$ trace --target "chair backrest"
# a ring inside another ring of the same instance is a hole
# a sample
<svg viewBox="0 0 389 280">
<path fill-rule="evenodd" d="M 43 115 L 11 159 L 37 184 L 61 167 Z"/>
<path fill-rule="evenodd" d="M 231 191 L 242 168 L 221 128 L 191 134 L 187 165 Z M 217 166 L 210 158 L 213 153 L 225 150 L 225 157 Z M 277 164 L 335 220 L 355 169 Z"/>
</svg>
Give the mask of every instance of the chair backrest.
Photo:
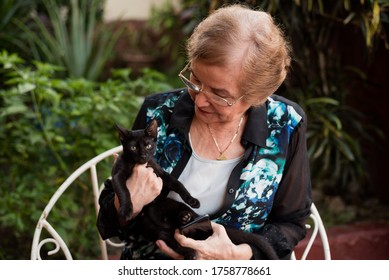
<svg viewBox="0 0 389 280">
<path fill-rule="evenodd" d="M 54 255 L 61 251 L 65 258 L 65 259 L 72 260 L 73 256 L 68 246 L 55 228 L 48 221 L 49 215 L 54 206 L 66 190 L 70 187 L 75 185 L 74 183 L 79 177 L 85 173 L 90 173 L 91 184 L 94 200 L 94 204 L 97 216 L 99 209 L 98 199 L 102 188 L 102 183 L 99 182 L 97 168 L 99 163 L 103 160 L 122 151 L 122 145 L 108 150 L 93 158 L 81 166 L 70 175 L 60 186 L 51 198 L 43 211 L 38 221 L 35 229 L 32 243 L 31 256 L 31 260 L 41 260 L 41 249 L 46 244 L 54 244 L 55 248 L 48 252 L 48 255 Z M 310 217 L 314 224 L 306 227 L 312 230 L 312 234 L 301 258 L 305 260 L 318 233 L 319 233 L 323 247 L 325 259 L 331 259 L 329 245 L 325 229 L 319 213 L 314 204 L 312 204 Z M 109 240 L 103 241 L 99 235 L 98 235 L 101 254 L 101 259 L 108 260 L 107 245 L 114 247 L 120 247 L 124 245 L 121 243 L 116 243 Z M 46 230 L 45 235 L 49 234 L 49 237 L 43 237 L 42 230 Z M 291 258 L 296 260 L 296 255 L 293 253 Z"/>
<path fill-rule="evenodd" d="M 307 260 L 308 255 L 311 251 L 313 243 L 317 238 L 318 233 L 319 235 L 323 252 L 323 258 L 326 260 L 331 260 L 331 256 L 329 243 L 325 228 L 323 222 L 319 213 L 314 203 L 312 203 L 311 208 L 311 212 L 310 217 L 311 223 L 308 223 L 306 226 L 310 231 L 307 237 L 307 242 L 301 243 L 305 245 L 304 246 L 301 255 L 299 259 L 303 260 Z M 294 251 L 291 256 L 291 260 L 296 260 L 296 255 Z"/>
<path fill-rule="evenodd" d="M 85 163 L 72 173 L 61 185 L 53 195 L 41 215 L 37 223 L 33 237 L 31 253 L 31 259 L 36 260 L 41 260 L 41 249 L 43 245 L 50 243 L 55 245 L 55 249 L 48 252 L 48 255 L 53 255 L 57 253 L 61 250 L 67 260 L 71 260 L 73 257 L 67 245 L 59 234 L 52 225 L 48 222 L 49 214 L 61 196 L 79 177 L 85 173 L 90 172 L 91 184 L 94 200 L 95 209 L 97 214 L 99 210 L 99 205 L 98 200 L 100 193 L 102 184 L 99 182 L 97 168 L 98 164 L 104 159 L 122 151 L 122 147 L 121 145 L 104 152 Z M 103 241 L 99 235 L 99 243 L 101 251 L 101 259 L 108 259 L 107 248 L 107 243 L 113 247 L 122 246 L 122 244 L 117 244 L 109 240 Z M 44 228 L 51 237 L 45 238 L 42 239 L 42 231 Z"/>
</svg>

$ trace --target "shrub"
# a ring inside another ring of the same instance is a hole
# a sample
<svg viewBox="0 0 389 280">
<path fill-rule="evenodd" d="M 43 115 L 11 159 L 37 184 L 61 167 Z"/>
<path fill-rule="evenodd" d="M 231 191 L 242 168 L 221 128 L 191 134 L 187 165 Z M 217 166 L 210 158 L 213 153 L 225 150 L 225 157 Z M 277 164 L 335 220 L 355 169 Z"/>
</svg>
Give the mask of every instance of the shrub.
<svg viewBox="0 0 389 280">
<path fill-rule="evenodd" d="M 0 243 L 0 258 L 23 259 L 29 258 L 32 234 L 40 214 L 51 196 L 68 175 L 88 159 L 105 150 L 120 144 L 114 126 L 115 122 L 130 127 L 142 99 L 137 93 L 162 91 L 170 87 L 165 83 L 163 74 L 155 74 L 150 70 L 135 80 L 130 79 L 130 69 L 121 69 L 113 71 L 112 79 L 99 83 L 81 79 L 57 79 L 56 75 L 61 71 L 59 67 L 35 61 L 33 68 L 25 66 L 24 61 L 16 55 L 3 51 L 0 55 L 0 83 L 4 85 L 0 91 L 0 164 L 1 171 L 0 190 L 0 231 L 2 237 Z M 96 246 L 89 241 L 96 234 L 93 198 L 81 181 L 79 188 L 70 189 L 61 200 L 61 210 L 52 213 L 52 219 L 56 219 L 67 241 L 74 243 L 71 234 L 76 233 L 78 242 L 75 258 L 83 259 L 96 256 Z M 107 173 L 101 175 L 108 177 L 111 164 L 107 164 Z M 83 227 L 83 234 L 76 232 Z"/>
<path fill-rule="evenodd" d="M 28 17 L 30 20 L 25 23 L 20 20 L 14 20 L 15 24 L 20 28 L 19 32 L 25 36 L 25 40 L 24 44 L 19 42 L 19 45 L 24 45 L 24 50 L 29 50 L 34 59 L 53 64 L 62 66 L 64 77 L 69 76 L 75 78 L 85 78 L 89 80 L 99 80 L 107 62 L 113 55 L 115 45 L 122 32 L 120 28 L 117 29 L 112 26 L 103 24 L 101 16 L 103 12 L 102 7 L 105 1 L 99 0 L 93 0 L 83 1 L 73 0 L 65 4 L 57 0 L 41 0 L 41 8 L 33 10 Z M 14 35 L 13 40 L 16 45 L 16 39 Z"/>
</svg>

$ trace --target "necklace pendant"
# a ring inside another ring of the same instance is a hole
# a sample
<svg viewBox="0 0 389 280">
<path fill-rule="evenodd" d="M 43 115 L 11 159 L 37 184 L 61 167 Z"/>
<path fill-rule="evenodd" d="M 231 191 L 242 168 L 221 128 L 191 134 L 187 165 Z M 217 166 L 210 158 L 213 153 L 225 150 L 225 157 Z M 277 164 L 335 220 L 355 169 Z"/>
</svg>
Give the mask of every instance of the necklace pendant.
<svg viewBox="0 0 389 280">
<path fill-rule="evenodd" d="M 219 161 L 227 160 L 227 158 L 224 154 L 228 149 L 234 141 L 238 135 L 240 126 L 241 126 L 243 120 L 243 116 L 241 116 L 238 126 L 234 135 L 227 146 L 224 150 L 221 150 L 213 133 L 208 123 L 206 124 L 208 128 L 210 134 L 219 153 L 219 156 L 215 159 Z"/>
<path fill-rule="evenodd" d="M 227 158 L 224 154 L 221 154 L 215 159 L 219 161 L 227 160 Z"/>
</svg>

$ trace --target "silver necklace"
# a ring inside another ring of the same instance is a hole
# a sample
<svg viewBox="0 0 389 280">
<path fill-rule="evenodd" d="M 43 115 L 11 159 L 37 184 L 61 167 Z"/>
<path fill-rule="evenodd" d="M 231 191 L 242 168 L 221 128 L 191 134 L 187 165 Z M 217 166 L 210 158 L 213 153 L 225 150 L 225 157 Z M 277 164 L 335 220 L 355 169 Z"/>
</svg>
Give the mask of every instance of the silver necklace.
<svg viewBox="0 0 389 280">
<path fill-rule="evenodd" d="M 243 121 L 243 116 L 241 116 L 238 126 L 234 135 L 227 146 L 223 151 L 221 150 L 213 133 L 211 128 L 210 128 L 208 123 L 207 126 L 211 135 L 212 138 L 219 153 L 219 156 L 215 159 L 218 160 L 227 160 L 227 158 L 224 154 L 235 140 L 239 132 L 240 127 Z"/>
</svg>

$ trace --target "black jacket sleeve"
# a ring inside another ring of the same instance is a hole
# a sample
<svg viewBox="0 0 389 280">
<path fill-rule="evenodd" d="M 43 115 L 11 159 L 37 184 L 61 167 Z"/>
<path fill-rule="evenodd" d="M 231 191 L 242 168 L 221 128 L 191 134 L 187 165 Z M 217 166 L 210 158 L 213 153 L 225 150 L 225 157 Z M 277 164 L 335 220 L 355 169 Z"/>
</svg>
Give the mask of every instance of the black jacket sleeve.
<svg viewBox="0 0 389 280">
<path fill-rule="evenodd" d="M 265 225 L 257 232 L 266 239 L 274 249 L 280 259 L 289 259 L 291 254 L 298 242 L 304 238 L 306 234 L 306 229 L 305 225 L 310 213 L 311 201 L 311 185 L 309 165 L 306 144 L 306 120 L 304 117 L 291 138 L 285 171 L 274 200 L 273 207 Z M 252 247 L 254 255 L 253 259 L 268 259 L 266 252 L 262 252 L 256 248 Z"/>
</svg>

